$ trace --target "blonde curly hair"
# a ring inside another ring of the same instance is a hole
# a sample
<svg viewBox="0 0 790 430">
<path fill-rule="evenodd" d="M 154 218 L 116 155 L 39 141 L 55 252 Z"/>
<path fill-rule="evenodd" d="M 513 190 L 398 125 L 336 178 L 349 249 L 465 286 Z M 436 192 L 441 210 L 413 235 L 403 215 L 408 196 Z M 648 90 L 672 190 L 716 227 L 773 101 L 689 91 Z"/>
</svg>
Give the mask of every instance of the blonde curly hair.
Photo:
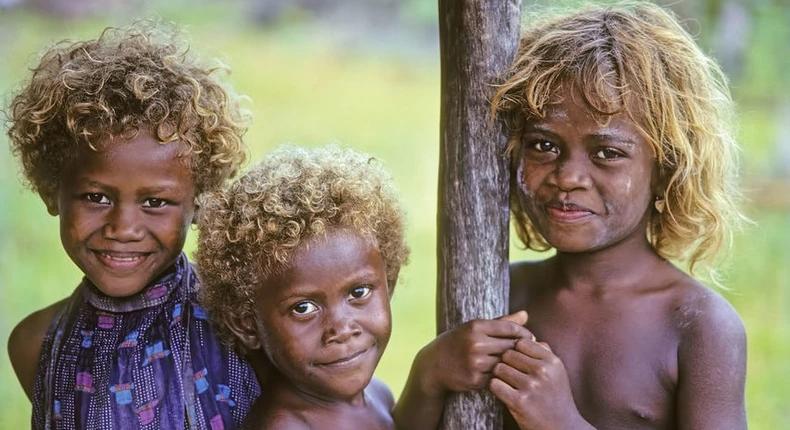
<svg viewBox="0 0 790 430">
<path fill-rule="evenodd" d="M 400 268 L 406 262 L 409 251 L 404 240 L 404 218 L 391 178 L 375 158 L 336 145 L 315 149 L 283 147 L 275 151 L 224 190 L 208 193 L 201 197 L 198 221 L 199 235 L 196 261 L 203 284 L 200 299 L 217 324 L 218 331 L 225 340 L 243 351 L 243 346 L 234 337 L 225 324 L 224 315 L 252 315 L 254 291 L 271 275 L 287 268 L 299 246 L 314 237 L 321 236 L 334 229 L 351 229 L 374 242 L 384 259 L 389 289 L 394 289 Z"/>
<path fill-rule="evenodd" d="M 704 54 L 671 13 L 651 3 L 624 2 L 615 5 L 590 7 L 574 13 L 537 19 L 534 25 L 523 33 L 516 60 L 492 100 L 492 110 L 503 117 L 511 130 L 511 177 L 516 180 L 520 131 L 525 121 L 544 116 L 547 105 L 555 103 L 564 85 L 569 85 L 580 93 L 593 112 L 602 120 L 615 113 L 624 113 L 641 129 L 656 156 L 663 192 L 657 197 L 665 201 L 662 213 L 654 209 L 646 233 L 657 252 L 663 257 L 687 262 L 692 272 L 696 263 L 712 260 L 723 246 L 730 243 L 733 229 L 744 218 L 737 206 L 740 194 L 736 185 L 738 173 L 738 148 L 733 136 L 734 108 L 725 76 L 715 61 Z M 528 249 L 545 250 L 551 247 L 536 230 L 522 207 L 513 182 L 510 204 L 518 237 Z"/>
<path fill-rule="evenodd" d="M 188 55 L 188 48 L 181 46 L 177 31 L 162 24 L 139 22 L 126 29 L 106 28 L 97 39 L 77 42 L 62 41 L 47 50 L 5 112 L 12 151 L 20 160 L 28 185 L 47 202 L 55 201 L 63 170 L 75 157 L 80 146 L 98 150 L 114 141 L 114 137 L 129 139 L 144 130 L 162 143 L 181 141 L 188 147 L 185 160 L 191 168 L 198 193 L 218 187 L 236 172 L 246 157 L 242 141 L 246 126 L 246 114 L 239 107 L 236 97 L 214 77 L 220 67 L 203 67 Z"/>
</svg>

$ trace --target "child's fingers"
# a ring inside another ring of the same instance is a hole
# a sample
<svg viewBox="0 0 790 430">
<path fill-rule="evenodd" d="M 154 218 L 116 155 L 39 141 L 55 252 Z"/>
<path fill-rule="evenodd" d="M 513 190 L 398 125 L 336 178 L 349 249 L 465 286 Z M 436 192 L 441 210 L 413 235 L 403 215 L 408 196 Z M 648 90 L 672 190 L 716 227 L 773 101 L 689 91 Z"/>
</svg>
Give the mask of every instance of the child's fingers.
<svg viewBox="0 0 790 430">
<path fill-rule="evenodd" d="M 528 315 L 525 310 L 521 310 L 507 315 L 502 316 L 496 319 L 502 321 L 509 321 L 522 326 L 525 325 L 528 319 Z"/>
<path fill-rule="evenodd" d="M 522 339 L 517 341 L 514 349 L 528 356 L 538 360 L 543 360 L 552 357 L 553 353 L 546 343 L 542 342 L 538 342 L 528 339 Z"/>
<path fill-rule="evenodd" d="M 529 376 L 528 374 L 513 367 L 505 363 L 501 362 L 495 365 L 492 372 L 493 377 L 497 378 L 516 389 L 523 389 L 528 387 L 528 382 Z"/>
<path fill-rule="evenodd" d="M 520 325 L 508 320 L 478 320 L 473 328 L 476 331 L 492 337 L 515 339 L 525 338 L 530 339 L 534 337 L 531 332 L 522 325 Z"/>
<path fill-rule="evenodd" d="M 497 356 L 497 358 L 507 351 L 515 348 L 516 339 L 501 337 L 486 337 L 485 340 L 476 343 L 472 348 L 472 353 Z"/>
<path fill-rule="evenodd" d="M 527 373 L 533 372 L 542 367 L 543 363 L 539 360 L 531 357 L 517 350 L 509 350 L 504 352 L 501 358 L 502 362 L 522 372 Z"/>
<path fill-rule="evenodd" d="M 489 389 L 495 397 L 501 401 L 505 406 L 507 408 L 512 411 L 516 409 L 517 405 L 516 400 L 518 398 L 519 394 L 518 390 L 509 385 L 505 382 L 498 378 L 494 377 L 489 381 Z"/>
</svg>

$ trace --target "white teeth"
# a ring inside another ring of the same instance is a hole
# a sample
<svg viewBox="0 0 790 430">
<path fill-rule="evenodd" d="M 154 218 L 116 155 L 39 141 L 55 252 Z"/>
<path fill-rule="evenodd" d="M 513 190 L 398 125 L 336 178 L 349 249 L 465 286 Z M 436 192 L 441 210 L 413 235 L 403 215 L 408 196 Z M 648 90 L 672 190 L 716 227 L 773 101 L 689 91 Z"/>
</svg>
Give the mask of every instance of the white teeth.
<svg viewBox="0 0 790 430">
<path fill-rule="evenodd" d="M 111 260 L 119 262 L 134 262 L 139 260 L 143 258 L 143 256 L 133 256 L 127 257 L 121 256 L 117 256 L 105 253 L 102 253 L 102 257 L 103 256 Z"/>
</svg>

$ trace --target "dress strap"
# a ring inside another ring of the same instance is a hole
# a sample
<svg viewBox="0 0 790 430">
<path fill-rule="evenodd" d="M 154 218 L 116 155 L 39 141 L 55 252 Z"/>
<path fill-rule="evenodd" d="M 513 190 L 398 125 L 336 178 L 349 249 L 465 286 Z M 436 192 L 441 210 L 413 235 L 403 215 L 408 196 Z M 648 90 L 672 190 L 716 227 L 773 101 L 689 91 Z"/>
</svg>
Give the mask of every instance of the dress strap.
<svg viewBox="0 0 790 430">
<path fill-rule="evenodd" d="M 77 310 L 82 299 L 79 285 L 72 293 L 66 303 L 56 314 L 49 327 L 47 336 L 51 340 L 44 345 L 49 350 L 41 352 L 47 354 L 47 361 L 44 372 L 39 374 L 44 377 L 44 384 L 43 388 L 44 394 L 44 409 L 45 413 L 44 430 L 52 430 L 53 416 L 54 393 L 51 387 L 54 387 L 54 380 L 56 367 L 65 334 L 70 333 L 75 320 L 71 317 Z M 41 405 L 34 405 L 35 408 Z M 40 366 L 45 363 L 39 363 Z"/>
</svg>

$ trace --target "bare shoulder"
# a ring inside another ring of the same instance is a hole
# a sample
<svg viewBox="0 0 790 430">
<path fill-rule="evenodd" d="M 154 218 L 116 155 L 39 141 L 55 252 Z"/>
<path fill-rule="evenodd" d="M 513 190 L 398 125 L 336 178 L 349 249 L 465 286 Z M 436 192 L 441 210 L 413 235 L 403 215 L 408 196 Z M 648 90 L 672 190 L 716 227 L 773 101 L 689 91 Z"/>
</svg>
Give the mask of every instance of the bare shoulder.
<svg viewBox="0 0 790 430">
<path fill-rule="evenodd" d="M 309 430 L 312 428 L 308 422 L 299 414 L 284 409 L 268 414 L 259 426 L 255 426 L 251 428 L 257 429 L 276 430 L 280 429 L 287 430 Z"/>
<path fill-rule="evenodd" d="M 521 261 L 511 263 L 509 267 L 510 281 L 510 310 L 513 311 L 524 309 L 531 297 L 548 285 L 551 285 L 553 274 L 553 259 L 549 259 L 536 261 Z"/>
<path fill-rule="evenodd" d="M 9 336 L 8 345 L 8 350 L 10 361 L 18 379 L 28 398 L 32 400 L 32 391 L 40 355 L 43 340 L 52 321 L 56 315 L 66 304 L 67 298 L 32 313 L 15 326 Z"/>
<path fill-rule="evenodd" d="M 390 415 L 395 403 L 393 395 L 391 391 L 387 385 L 377 378 L 373 378 L 365 390 L 366 395 L 374 402 L 376 406 L 382 408 L 382 412 L 385 412 Z"/>
<path fill-rule="evenodd" d="M 711 429 L 746 429 L 745 392 L 746 364 L 746 336 L 743 323 L 734 308 L 721 295 L 691 280 L 678 288 L 681 292 L 675 317 L 679 334 L 677 357 L 678 371 L 678 384 L 676 394 L 678 428 Z"/>
<path fill-rule="evenodd" d="M 677 298 L 676 317 L 676 322 L 681 334 L 681 343 L 698 343 L 714 336 L 718 341 L 734 346 L 740 344 L 745 344 L 745 331 L 744 326 L 737 312 L 727 300 L 716 292 L 704 286 L 688 276 L 677 285 L 680 292 Z"/>
</svg>

